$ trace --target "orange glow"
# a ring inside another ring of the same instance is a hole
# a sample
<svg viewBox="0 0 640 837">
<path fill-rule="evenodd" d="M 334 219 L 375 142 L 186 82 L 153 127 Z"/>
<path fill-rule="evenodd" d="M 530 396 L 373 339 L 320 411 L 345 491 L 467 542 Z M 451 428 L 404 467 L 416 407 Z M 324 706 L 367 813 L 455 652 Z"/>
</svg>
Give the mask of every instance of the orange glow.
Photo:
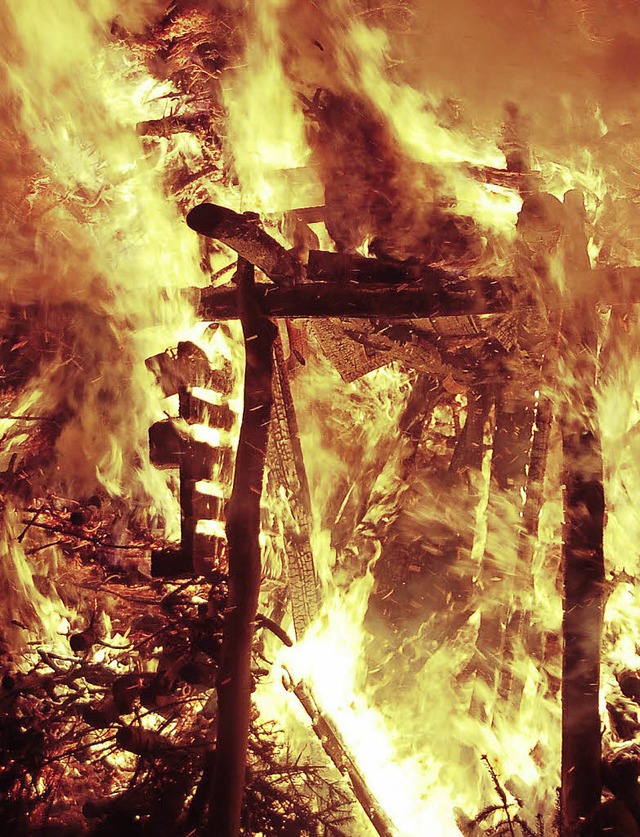
<svg viewBox="0 0 640 837">
<path fill-rule="evenodd" d="M 27 469 L 38 439 L 30 420 L 55 426 L 52 460 L 31 476 L 30 497 L 54 497 L 53 511 L 100 495 L 123 542 L 105 541 L 112 550 L 127 549 L 126 529 L 131 521 L 151 534 L 141 553 L 181 536 L 177 477 L 150 462 L 148 427 L 169 416 L 180 442 L 236 450 L 242 405 L 243 344 L 238 323 L 214 331 L 201 322 L 185 290 L 230 282 L 235 252 L 189 231 L 183 216 L 202 201 L 259 214 L 263 229 L 294 254 L 303 277 L 310 249 L 433 264 L 465 277 L 516 278 L 513 313 L 447 319 L 448 333 L 430 321 L 329 322 L 345 368 L 330 361 L 329 338 L 310 317 L 279 325 L 310 489 L 309 538 L 323 603 L 319 616 L 291 649 L 265 643 L 271 671 L 254 696 L 263 719 L 279 721 L 304 758 L 318 746 L 294 695 L 282 688 L 282 673 L 305 684 L 341 734 L 368 787 L 401 836 L 458 837 L 486 806 L 499 805 L 482 827 L 496 825 L 502 815 L 485 755 L 504 788 L 509 809 L 551 831 L 560 776 L 561 658 L 562 439 L 556 422 L 549 435 L 545 477 L 533 487 L 523 464 L 521 482 L 490 483 L 497 458 L 496 407 L 481 403 L 475 463 L 454 467 L 454 450 L 473 420 L 473 397 L 529 408 L 528 457 L 544 402 L 584 417 L 594 395 L 602 441 L 607 508 L 605 547 L 607 578 L 601 697 L 605 748 L 625 747 L 606 709 L 622 670 L 640 671 L 640 590 L 636 582 L 640 533 L 640 408 L 637 306 L 600 308 L 598 347 L 602 368 L 593 391 L 575 396 L 574 355 L 558 351 L 557 308 L 573 317 L 562 249 L 568 236 L 566 219 L 551 231 L 537 218 L 527 240 L 520 212 L 532 194 L 563 199 L 571 189 L 583 194 L 590 267 L 638 267 L 640 161 L 636 137 L 636 73 L 620 65 L 621 53 L 638 69 L 640 12 L 623 2 L 617 24 L 601 2 L 512 4 L 455 0 L 448 9 L 427 0 L 375 4 L 338 0 L 322 4 L 275 0 L 199 8 L 159 46 L 163 2 L 98 0 L 20 1 L 0 10 L 2 113 L 0 184 L 5 195 L 0 273 L 3 324 L 13 306 L 36 325 L 42 345 L 21 390 L 3 395 L 1 472 L 9 479 Z M 69 634 L 87 627 L 93 605 L 65 599 L 55 582 L 66 572 L 61 541 L 48 545 L 37 502 L 20 504 L 18 494 L 3 505 L 0 538 L 0 589 L 9 615 L 1 631 L 32 662 L 22 622 L 53 652 L 67 649 Z M 291 555 L 305 537 L 294 495 L 268 460 L 263 514 L 264 614 L 285 602 Z M 188 339 L 198 345 L 214 371 L 233 378 L 227 393 L 197 383 L 189 393 L 210 407 L 230 409 L 226 428 L 177 417 L 177 394 L 165 395 L 144 361 Z M 199 50 L 215 34 L 183 48 L 179 73 L 168 57 L 195 24 L 218 15 L 226 40 L 213 69 Z M 232 478 L 219 463 L 192 481 L 198 499 L 225 508 Z M 106 643 L 91 658 L 120 674 L 118 655 L 130 638 L 113 631 L 108 612 L 94 614 Z M 425 385 L 423 423 L 413 437 L 403 424 L 418 386 Z M 208 126 L 145 133 L 141 125 L 194 115 Z M 198 516 L 194 534 L 225 541 L 224 521 Z M 180 736 L 180 724 L 149 710 L 141 725 Z M 542 495 L 531 535 L 524 536 L 527 499 L 535 489 Z M 134 760 L 118 753 L 107 756 L 121 780 Z M 490 623 L 501 636 L 490 658 L 481 634 Z M 213 689 L 196 696 L 191 714 L 202 711 Z M 290 604 L 282 625 L 293 634 Z M 510 686 L 500 694 L 500 670 Z"/>
</svg>

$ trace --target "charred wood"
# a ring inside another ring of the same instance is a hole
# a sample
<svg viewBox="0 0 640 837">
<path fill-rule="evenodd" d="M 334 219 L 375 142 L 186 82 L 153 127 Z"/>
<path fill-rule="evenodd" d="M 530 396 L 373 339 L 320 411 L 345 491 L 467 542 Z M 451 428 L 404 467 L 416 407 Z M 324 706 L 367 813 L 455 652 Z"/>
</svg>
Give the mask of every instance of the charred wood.
<svg viewBox="0 0 640 837">
<path fill-rule="evenodd" d="M 481 313 L 503 313 L 511 308 L 509 283 L 483 277 L 469 280 L 449 276 L 449 280 L 437 287 L 421 284 L 392 286 L 384 285 L 340 284 L 316 281 L 290 288 L 279 288 L 267 283 L 256 285 L 256 293 L 261 307 L 267 316 L 274 318 L 316 318 L 321 317 L 403 319 L 421 319 L 431 317 L 447 317 Z M 238 309 L 233 291 L 228 285 L 223 287 L 202 289 L 197 307 L 198 315 L 204 319 L 238 319 Z"/>
<path fill-rule="evenodd" d="M 296 684 L 288 682 L 284 685 L 293 692 L 311 720 L 314 731 L 325 751 L 339 771 L 348 776 L 355 797 L 380 837 L 393 837 L 398 831 L 386 814 L 368 787 L 363 776 L 350 755 L 343 739 L 335 725 L 318 707 L 310 691 L 302 680 Z"/>
<path fill-rule="evenodd" d="M 294 403 L 290 386 L 289 375 L 280 339 L 274 343 L 274 365 L 272 421 L 269 442 L 269 461 L 280 487 L 286 490 L 291 516 L 290 524 L 285 523 L 285 534 L 287 542 L 287 552 L 286 561 L 294 625 L 297 638 L 301 638 L 319 611 L 320 600 L 311 542 L 312 511 L 310 494 Z"/>
<path fill-rule="evenodd" d="M 562 327 L 564 362 L 572 372 L 574 380 L 573 397 L 560 417 L 564 460 L 564 521 L 563 538 L 564 598 L 563 637 L 561 809 L 564 832 L 567 836 L 580 835 L 600 804 L 601 790 L 601 736 L 599 706 L 600 648 L 602 631 L 604 566 L 603 543 L 604 512 L 603 468 L 593 393 L 596 378 L 597 322 L 595 310 L 587 304 L 579 304 L 570 316 L 565 316 Z M 584 210 L 581 195 L 568 192 L 565 198 L 568 235 L 565 257 L 565 273 L 571 285 L 588 262 L 583 221 Z M 585 405 L 578 411 L 575 403 Z"/>
<path fill-rule="evenodd" d="M 536 406 L 534 392 L 538 389 L 545 342 L 548 337 L 548 317 L 545 309 L 536 310 L 540 298 L 551 298 L 546 286 L 549 258 L 559 243 L 562 204 L 548 195 L 536 195 L 525 200 L 518 221 L 518 269 L 530 287 L 519 288 L 519 302 L 525 306 L 508 317 L 511 333 L 506 341 L 509 348 L 502 359 L 503 375 L 496 393 L 490 488 L 487 516 L 487 539 L 479 577 L 484 594 L 474 666 L 479 677 L 506 698 L 511 687 L 514 643 L 519 632 L 523 599 L 527 593 L 528 568 L 521 566 L 521 550 L 506 551 L 503 544 L 505 522 L 521 538 L 522 492 L 527 482 L 527 465 L 530 459 L 532 430 Z M 483 717 L 487 717 L 486 689 L 474 690 L 474 710 Z"/>
<path fill-rule="evenodd" d="M 261 576 L 260 521 L 260 503 L 272 399 L 272 349 L 277 329 L 262 315 L 254 295 L 253 266 L 240 258 L 237 272 L 238 304 L 245 339 L 246 359 L 244 394 L 244 410 L 237 453 L 233 488 L 227 511 L 226 529 L 228 542 L 229 592 L 224 624 L 219 676 L 217 681 L 218 719 L 215 763 L 211 791 L 208 833 L 217 837 L 235 837 L 239 834 L 241 809 L 245 779 L 252 682 L 251 671 L 251 653 Z"/>
<path fill-rule="evenodd" d="M 526 495 L 522 515 L 522 528 L 518 537 L 517 559 L 519 576 L 526 579 L 526 584 L 531 584 L 531 576 L 533 556 L 537 535 L 539 515 L 542 507 L 543 487 L 553 416 L 552 404 L 548 397 L 542 396 L 537 406 L 526 487 Z M 514 715 L 518 713 L 525 684 L 522 680 L 514 677 L 514 665 L 516 657 L 516 650 L 523 639 L 525 631 L 529 625 L 530 613 L 522 608 L 517 608 L 510 614 L 505 631 L 505 642 L 503 650 L 504 665 L 500 673 L 499 692 L 506 701 L 508 709 Z"/>
<path fill-rule="evenodd" d="M 351 320 L 345 321 L 332 318 L 316 318 L 305 322 L 304 326 L 308 334 L 315 338 L 322 348 L 322 352 L 331 362 L 344 382 L 353 382 L 373 370 L 385 365 L 386 359 L 381 353 L 368 351 L 363 344 L 347 336 L 344 327 L 355 321 Z"/>
<path fill-rule="evenodd" d="M 292 282 L 300 274 L 300 265 L 292 255 L 260 227 L 255 216 L 240 215 L 232 210 L 212 204 L 201 204 L 190 211 L 186 218 L 189 227 L 200 234 L 219 240 L 236 251 L 239 255 L 258 267 L 277 284 Z"/>
<path fill-rule="evenodd" d="M 189 341 L 183 341 L 178 344 L 176 351 L 167 351 L 148 358 L 145 365 L 153 373 L 165 396 L 175 395 L 183 388 L 197 383 L 202 386 L 209 385 L 217 370 L 212 370 L 211 365 L 204 351 L 195 344 Z"/>
<path fill-rule="evenodd" d="M 136 125 L 136 131 L 139 136 L 168 137 L 173 134 L 182 132 L 197 133 L 206 133 L 211 131 L 211 116 L 209 112 L 198 112 L 200 113 L 174 114 L 158 119 L 142 121 Z"/>
<path fill-rule="evenodd" d="M 294 643 L 283 628 L 276 622 L 263 614 L 258 613 L 256 617 L 256 624 L 257 628 L 267 629 L 280 639 L 283 644 L 288 647 L 292 647 Z"/>
<path fill-rule="evenodd" d="M 515 297 L 516 284 L 512 278 L 473 277 L 468 278 L 426 265 L 416 269 L 416 265 L 322 252 L 320 259 L 313 256 L 313 272 L 307 274 L 309 282 L 293 287 L 279 287 L 266 283 L 257 284 L 257 291 L 262 309 L 269 317 L 288 318 L 346 317 L 351 318 L 417 319 L 499 313 L 532 306 L 532 298 Z M 615 305 L 628 305 L 640 302 L 640 268 L 630 267 L 620 268 L 610 267 L 580 271 L 575 293 L 578 298 Z M 225 320 L 239 318 L 233 287 L 223 286 L 214 288 L 190 289 L 188 293 L 201 318 Z M 554 298 L 553 306 L 559 310 L 567 306 L 566 302 Z M 328 269 L 330 259 L 335 259 L 335 273 Z M 330 276 L 333 281 L 320 281 L 319 276 Z M 342 283 L 334 281 L 338 277 L 342 277 Z M 537 289 L 531 287 L 530 292 L 535 294 Z"/>
<path fill-rule="evenodd" d="M 463 428 L 458 437 L 449 468 L 450 476 L 458 475 L 469 470 L 480 471 L 484 449 L 483 439 L 485 424 L 491 404 L 491 400 L 488 393 L 483 386 L 469 392 L 467 396 L 467 417 Z"/>
</svg>

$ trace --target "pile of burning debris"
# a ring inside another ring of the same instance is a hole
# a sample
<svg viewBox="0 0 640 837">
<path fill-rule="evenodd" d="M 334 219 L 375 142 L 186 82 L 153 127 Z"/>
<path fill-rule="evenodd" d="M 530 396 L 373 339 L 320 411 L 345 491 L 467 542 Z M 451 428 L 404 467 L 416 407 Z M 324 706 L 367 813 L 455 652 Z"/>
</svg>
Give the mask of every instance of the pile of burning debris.
<svg viewBox="0 0 640 837">
<path fill-rule="evenodd" d="M 158 304 L 189 312 L 191 331 L 151 354 L 135 344 L 139 326 L 120 277 L 107 283 L 99 272 L 65 294 L 65 270 L 45 293 L 9 286 L 0 333 L 0 419 L 7 451 L 0 486 L 3 507 L 0 735 L 3 819 L 13 834 L 319 835 L 419 833 L 384 802 L 345 729 L 317 695 L 318 682 L 286 672 L 286 685 L 337 771 L 318 748 L 302 759 L 252 700 L 276 670 L 279 650 L 297 643 L 313 669 L 313 643 L 335 616 L 327 603 L 367 586 L 359 624 L 367 638 L 354 646 L 377 708 L 394 730 L 413 710 L 412 688 L 446 670 L 446 694 L 463 693 L 451 720 L 479 814 L 468 815 L 469 796 L 452 791 L 440 833 L 474 835 L 634 835 L 640 832 L 639 667 L 620 662 L 621 632 L 607 621 L 604 632 L 611 649 L 604 748 L 600 712 L 601 652 L 606 598 L 637 587 L 633 573 L 604 574 L 605 486 L 611 484 L 599 431 L 600 389 L 615 379 L 637 327 L 640 268 L 616 266 L 621 244 L 589 216 L 586 190 L 561 187 L 535 166 L 519 108 L 506 105 L 499 147 L 507 164 L 419 162 L 405 153 L 382 110 L 362 91 L 329 79 L 323 88 L 299 83 L 296 106 L 309 152 L 303 165 L 271 170 L 275 186 L 308 199 L 279 211 L 240 211 L 244 164 L 232 136 L 227 86 L 243 53 L 247 11 L 232 4 L 177 0 L 144 27 L 116 17 L 105 42 L 147 82 L 165 86 L 162 116 L 138 120 L 134 132 L 147 161 L 161 165 L 164 193 L 183 213 L 202 276 L 158 291 Z M 23 127 L 12 140 L 25 145 L 4 214 L 32 281 L 84 230 L 70 271 L 90 258 L 111 185 L 66 178 L 39 158 Z M 541 734 L 527 744 L 528 774 L 495 763 L 475 742 L 493 746 L 536 698 L 561 729 L 561 752 Z M 518 208 L 509 234 L 463 211 L 451 185 L 459 181 Z M 465 120 L 453 100 L 421 112 L 444 135 Z M 340 464 L 328 482 L 326 463 L 310 461 L 311 424 L 320 422 L 327 461 Z M 361 3 L 357 11 L 371 26 L 390 25 L 391 12 Z M 448 738 L 427 742 L 411 731 L 434 762 L 447 756 Z M 318 374 L 346 395 L 342 406 L 318 395 Z M 292 46 L 282 63 L 290 74 L 299 71 L 303 53 Z M 20 125 L 14 91 L 3 106 L 12 125 Z M 165 415 L 140 406 L 151 386 Z M 561 763 L 559 807 L 553 806 L 555 759 Z M 131 171 L 116 154 L 119 189 Z M 270 28 L 254 9 L 257 42 Z M 443 666 L 442 655 L 456 653 L 456 668 Z M 127 236 L 120 218 L 114 242 Z"/>
</svg>

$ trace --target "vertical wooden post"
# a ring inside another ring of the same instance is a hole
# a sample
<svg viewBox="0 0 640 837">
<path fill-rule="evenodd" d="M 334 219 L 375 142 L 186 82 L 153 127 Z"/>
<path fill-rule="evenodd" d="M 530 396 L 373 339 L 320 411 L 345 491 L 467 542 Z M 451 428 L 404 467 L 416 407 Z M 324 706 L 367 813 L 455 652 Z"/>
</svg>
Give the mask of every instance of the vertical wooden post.
<svg viewBox="0 0 640 837">
<path fill-rule="evenodd" d="M 244 409 L 236 460 L 233 490 L 226 512 L 226 531 L 228 543 L 229 591 L 224 625 L 220 667 L 217 681 L 218 709 L 216 748 L 207 834 L 213 837 L 236 837 L 240 833 L 241 811 L 246 771 L 246 760 L 251 704 L 251 653 L 261 576 L 261 557 L 259 541 L 261 495 L 272 399 L 273 344 L 277 334 L 276 328 L 261 312 L 254 296 L 254 267 L 240 257 L 236 276 L 238 304 L 245 342 L 246 357 L 244 391 Z"/>
<path fill-rule="evenodd" d="M 593 394 L 596 376 L 597 329 L 595 309 L 583 303 L 565 315 L 562 331 L 565 364 L 573 379 L 564 408 L 559 416 L 562 435 L 564 460 L 564 520 L 563 543 L 564 593 L 563 639 L 561 804 L 563 837 L 577 837 L 585 832 L 601 800 L 601 726 L 599 708 L 600 660 L 603 608 L 604 559 L 603 552 L 604 502 L 602 459 Z M 576 192 L 565 195 L 566 221 L 565 273 L 568 283 L 588 262 L 580 196 Z"/>
</svg>

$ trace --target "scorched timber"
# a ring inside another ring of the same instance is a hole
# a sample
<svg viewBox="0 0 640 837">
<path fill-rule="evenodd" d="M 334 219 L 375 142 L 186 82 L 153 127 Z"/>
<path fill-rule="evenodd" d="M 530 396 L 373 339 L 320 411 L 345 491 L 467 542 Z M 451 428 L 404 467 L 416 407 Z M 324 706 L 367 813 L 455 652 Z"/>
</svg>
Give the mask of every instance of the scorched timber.
<svg viewBox="0 0 640 837">
<path fill-rule="evenodd" d="M 426 287 L 422 284 L 410 286 L 347 283 L 343 285 L 332 282 L 316 282 L 285 288 L 262 284 L 255 286 L 264 315 L 273 318 L 306 318 L 323 317 L 405 319 L 465 315 L 479 313 L 503 313 L 511 308 L 504 284 L 493 279 L 475 279 L 471 281 L 454 280 L 450 283 Z M 201 290 L 197 315 L 206 320 L 238 319 L 238 312 L 234 289 L 229 286 Z"/>
<path fill-rule="evenodd" d="M 246 349 L 243 416 L 237 452 L 233 488 L 226 512 L 226 529 L 228 545 L 228 595 L 217 684 L 218 710 L 216 749 L 210 798 L 210 819 L 207 834 L 213 837 L 236 837 L 240 832 L 241 809 L 245 780 L 247 747 L 251 708 L 251 655 L 261 578 L 260 505 L 272 401 L 272 347 L 278 331 L 260 312 L 253 297 L 254 270 L 251 264 L 240 258 L 236 275 L 238 302 Z"/>
<path fill-rule="evenodd" d="M 597 376 L 598 318 L 595 310 L 582 302 L 562 318 L 561 349 L 573 385 L 560 416 L 563 450 L 564 513 L 563 539 L 564 609 L 563 622 L 561 805 L 562 834 L 568 837 L 586 837 L 601 799 L 601 722 L 599 708 L 600 674 L 600 653 L 604 604 L 603 587 L 605 573 L 603 543 L 605 510 L 602 455 L 593 392 Z M 581 193 L 567 192 L 564 201 L 566 219 L 565 270 L 568 286 L 575 286 L 575 278 L 588 263 L 587 238 L 584 228 L 584 205 Z"/>
<path fill-rule="evenodd" d="M 285 285 L 299 273 L 300 267 L 294 256 L 263 230 L 257 223 L 257 217 L 252 214 L 241 215 L 227 208 L 212 204 L 201 204 L 190 211 L 186 220 L 190 228 L 203 235 L 220 241 L 233 249 L 241 256 L 259 268 L 277 283 L 283 282 Z"/>
<path fill-rule="evenodd" d="M 274 318 L 318 318 L 322 317 L 404 319 L 462 316 L 472 314 L 498 314 L 512 310 L 514 279 L 482 277 L 468 279 L 431 268 L 437 281 L 402 285 L 382 283 L 312 281 L 292 287 L 278 287 L 266 282 L 256 285 L 256 293 L 266 316 Z M 602 268 L 585 273 L 580 295 L 609 305 L 640 303 L 640 268 Z M 196 304 L 199 316 L 206 320 L 229 320 L 238 318 L 235 290 L 231 285 L 198 290 Z"/>
</svg>

